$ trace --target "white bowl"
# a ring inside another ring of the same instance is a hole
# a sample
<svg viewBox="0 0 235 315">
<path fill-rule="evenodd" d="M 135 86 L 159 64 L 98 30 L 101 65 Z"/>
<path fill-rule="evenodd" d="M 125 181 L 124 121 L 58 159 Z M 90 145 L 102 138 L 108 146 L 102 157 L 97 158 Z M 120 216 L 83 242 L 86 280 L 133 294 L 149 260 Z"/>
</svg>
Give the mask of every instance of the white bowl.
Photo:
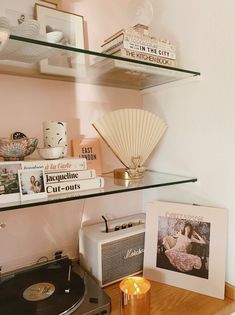
<svg viewBox="0 0 235 315">
<path fill-rule="evenodd" d="M 37 150 L 40 156 L 44 159 L 48 160 L 57 159 L 62 157 L 62 153 L 64 149 L 64 146 L 57 146 L 55 147 L 51 147 L 37 148 Z"/>
</svg>

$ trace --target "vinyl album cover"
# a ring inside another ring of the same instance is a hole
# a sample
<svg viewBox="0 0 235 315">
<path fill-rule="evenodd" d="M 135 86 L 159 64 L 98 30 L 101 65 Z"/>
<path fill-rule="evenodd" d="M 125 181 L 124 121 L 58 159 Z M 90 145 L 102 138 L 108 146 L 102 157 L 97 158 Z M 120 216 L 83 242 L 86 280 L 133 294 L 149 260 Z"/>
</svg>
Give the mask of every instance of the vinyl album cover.
<svg viewBox="0 0 235 315">
<path fill-rule="evenodd" d="M 225 264 L 227 236 L 227 211 L 226 209 L 183 204 L 155 201 L 150 203 L 146 215 L 145 253 L 144 260 L 144 276 L 150 279 L 171 285 L 200 293 L 218 298 L 224 299 L 225 275 Z"/>
</svg>

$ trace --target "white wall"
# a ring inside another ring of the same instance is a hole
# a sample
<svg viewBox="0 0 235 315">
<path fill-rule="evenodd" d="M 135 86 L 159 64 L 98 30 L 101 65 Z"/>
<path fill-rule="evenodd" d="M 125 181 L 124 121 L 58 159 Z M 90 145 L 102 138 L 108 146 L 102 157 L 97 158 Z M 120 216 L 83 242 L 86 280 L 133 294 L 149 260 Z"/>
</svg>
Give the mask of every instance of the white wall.
<svg viewBox="0 0 235 315">
<path fill-rule="evenodd" d="M 175 83 L 172 88 L 161 86 L 152 93 L 144 95 L 144 108 L 159 113 L 165 120 L 169 127 L 160 147 L 152 160 L 151 167 L 157 170 L 198 177 L 199 183 L 160 189 L 146 193 L 144 197 L 148 200 L 156 197 L 160 199 L 183 202 L 193 202 L 205 205 L 210 205 L 227 208 L 229 213 L 228 230 L 228 240 L 226 280 L 235 286 L 235 253 L 234 249 L 235 235 L 234 225 L 235 221 L 235 196 L 234 192 L 235 182 L 235 148 L 234 144 L 235 126 L 235 99 L 233 74 L 235 69 L 234 57 L 235 49 L 234 39 L 235 21 L 234 17 L 235 7 L 235 2 L 231 0 L 223 2 L 209 0 L 205 1 L 181 0 L 176 1 L 164 0 L 152 1 L 156 15 L 151 27 L 153 35 L 170 39 L 177 45 L 178 58 L 180 67 L 201 71 L 201 81 Z"/>
</svg>

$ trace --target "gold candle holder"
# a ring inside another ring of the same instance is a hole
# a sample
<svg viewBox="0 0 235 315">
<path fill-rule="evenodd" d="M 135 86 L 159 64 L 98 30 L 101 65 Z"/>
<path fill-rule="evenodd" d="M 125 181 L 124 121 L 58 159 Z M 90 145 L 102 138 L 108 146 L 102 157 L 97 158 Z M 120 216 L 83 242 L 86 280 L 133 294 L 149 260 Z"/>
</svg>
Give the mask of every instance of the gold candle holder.
<svg viewBox="0 0 235 315">
<path fill-rule="evenodd" d="M 150 314 L 150 293 L 151 285 L 149 281 L 141 277 L 130 277 L 121 281 L 120 285 L 121 295 L 121 315 L 141 315 L 145 314 L 146 315 Z"/>
</svg>

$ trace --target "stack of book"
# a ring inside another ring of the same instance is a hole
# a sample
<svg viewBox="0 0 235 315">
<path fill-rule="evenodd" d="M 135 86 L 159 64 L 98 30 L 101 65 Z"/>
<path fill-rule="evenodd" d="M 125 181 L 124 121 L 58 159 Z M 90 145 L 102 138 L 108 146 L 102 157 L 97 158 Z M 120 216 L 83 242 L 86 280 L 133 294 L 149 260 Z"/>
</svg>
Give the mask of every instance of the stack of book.
<svg viewBox="0 0 235 315">
<path fill-rule="evenodd" d="M 150 36 L 148 32 L 148 28 L 142 25 L 137 25 L 133 27 L 121 30 L 105 40 L 101 46 L 102 50 L 102 53 L 111 54 L 130 59 L 133 59 L 146 62 L 174 67 L 176 66 L 176 50 L 174 46 L 167 40 L 163 40 L 155 38 Z"/>
<path fill-rule="evenodd" d="M 28 170 L 44 169 L 45 177 L 46 191 L 48 195 L 60 194 L 77 192 L 92 189 L 96 189 L 103 188 L 104 184 L 104 178 L 96 175 L 96 171 L 93 169 L 87 169 L 87 164 L 86 159 L 82 158 L 63 158 L 65 159 L 51 160 L 52 161 L 47 160 L 23 161 L 23 169 Z"/>
</svg>

